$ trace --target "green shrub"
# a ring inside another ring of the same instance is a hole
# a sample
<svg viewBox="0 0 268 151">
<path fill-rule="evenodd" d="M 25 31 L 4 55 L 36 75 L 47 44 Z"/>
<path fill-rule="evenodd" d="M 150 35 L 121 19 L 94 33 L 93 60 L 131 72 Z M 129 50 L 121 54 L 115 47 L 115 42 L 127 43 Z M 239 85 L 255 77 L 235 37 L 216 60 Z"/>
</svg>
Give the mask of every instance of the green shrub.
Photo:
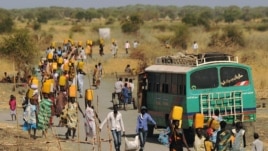
<svg viewBox="0 0 268 151">
<path fill-rule="evenodd" d="M 175 32 L 175 36 L 171 39 L 171 43 L 172 47 L 177 47 L 181 48 L 185 50 L 187 49 L 187 41 L 189 41 L 189 31 L 187 26 L 182 24 L 178 26 L 177 27 L 174 32 Z"/>
<path fill-rule="evenodd" d="M 74 25 L 71 27 L 71 31 L 74 32 L 81 32 L 79 33 L 85 32 L 85 29 L 80 25 Z"/>
<path fill-rule="evenodd" d="M 267 30 L 268 28 L 268 24 L 259 24 L 261 25 L 257 25 L 256 30 L 259 31 L 263 32 Z"/>
<path fill-rule="evenodd" d="M 210 41 L 208 45 L 210 47 L 229 47 L 238 46 L 243 47 L 245 46 L 245 42 L 243 34 L 243 31 L 239 28 L 235 26 L 228 26 L 224 28 L 222 33 L 218 31 L 218 32 L 213 33 L 210 38 Z"/>
</svg>

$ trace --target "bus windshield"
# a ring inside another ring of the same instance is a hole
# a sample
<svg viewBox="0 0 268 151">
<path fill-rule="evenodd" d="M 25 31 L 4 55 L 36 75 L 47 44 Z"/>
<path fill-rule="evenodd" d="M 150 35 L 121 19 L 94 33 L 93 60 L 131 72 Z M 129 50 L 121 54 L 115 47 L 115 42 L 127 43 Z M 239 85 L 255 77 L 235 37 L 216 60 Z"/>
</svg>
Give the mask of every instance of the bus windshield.
<svg viewBox="0 0 268 151">
<path fill-rule="evenodd" d="M 221 85 L 222 87 L 237 86 L 244 86 L 249 84 L 248 72 L 245 69 L 236 67 L 223 67 L 220 69 Z"/>
<path fill-rule="evenodd" d="M 205 69 L 197 71 L 191 74 L 190 79 L 191 90 L 192 89 L 202 89 L 213 88 L 218 87 L 219 81 L 218 79 L 217 68 L 207 68 L 209 69 Z"/>
</svg>

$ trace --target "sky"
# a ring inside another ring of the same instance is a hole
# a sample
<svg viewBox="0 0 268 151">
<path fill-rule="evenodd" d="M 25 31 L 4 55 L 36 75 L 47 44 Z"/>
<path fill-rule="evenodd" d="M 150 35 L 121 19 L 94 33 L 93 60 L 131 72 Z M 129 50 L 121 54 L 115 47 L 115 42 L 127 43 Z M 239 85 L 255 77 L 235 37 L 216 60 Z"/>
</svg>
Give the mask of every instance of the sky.
<svg viewBox="0 0 268 151">
<path fill-rule="evenodd" d="M 253 7 L 264 6 L 268 6 L 268 0 L 0 0 L 0 8 L 9 9 L 31 8 L 40 7 L 48 7 L 52 6 L 67 7 L 75 8 L 77 7 L 86 9 L 89 8 L 97 8 L 116 7 L 130 5 L 142 4 L 149 5 L 157 5 L 164 6 L 173 5 L 181 7 L 182 6 L 192 5 L 203 6 L 215 7 L 216 6 L 226 6 L 235 5 L 241 7 L 248 6 Z"/>
</svg>

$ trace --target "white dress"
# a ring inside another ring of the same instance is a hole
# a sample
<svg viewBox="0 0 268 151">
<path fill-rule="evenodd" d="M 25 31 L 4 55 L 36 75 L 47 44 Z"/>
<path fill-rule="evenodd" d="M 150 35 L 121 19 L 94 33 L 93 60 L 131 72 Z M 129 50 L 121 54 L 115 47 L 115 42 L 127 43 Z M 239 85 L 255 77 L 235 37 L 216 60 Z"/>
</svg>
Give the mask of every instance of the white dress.
<svg viewBox="0 0 268 151">
<path fill-rule="evenodd" d="M 85 113 L 85 129 L 86 135 L 87 137 L 91 137 L 92 138 L 96 136 L 96 130 L 95 119 L 95 115 L 94 111 L 91 107 L 87 107 Z"/>
</svg>

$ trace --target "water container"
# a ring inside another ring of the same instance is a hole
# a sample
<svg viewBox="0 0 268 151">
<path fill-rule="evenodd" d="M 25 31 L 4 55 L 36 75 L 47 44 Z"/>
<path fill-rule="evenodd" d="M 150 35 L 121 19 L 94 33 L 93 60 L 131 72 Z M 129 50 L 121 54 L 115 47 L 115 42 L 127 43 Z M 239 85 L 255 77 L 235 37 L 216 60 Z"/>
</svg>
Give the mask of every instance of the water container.
<svg viewBox="0 0 268 151">
<path fill-rule="evenodd" d="M 82 41 L 78 41 L 78 46 L 82 46 Z"/>
<path fill-rule="evenodd" d="M 69 71 L 69 63 L 65 63 L 63 66 L 63 70 L 65 71 Z"/>
<path fill-rule="evenodd" d="M 53 92 L 54 90 L 54 79 L 48 79 L 48 80 L 50 83 L 50 92 Z"/>
<path fill-rule="evenodd" d="M 27 97 L 30 98 L 32 98 L 34 91 L 33 89 L 29 88 L 28 91 Z"/>
<path fill-rule="evenodd" d="M 67 38 L 66 40 L 65 38 L 63 44 L 67 44 L 68 42 Z"/>
<path fill-rule="evenodd" d="M 53 59 L 53 53 L 51 51 L 49 54 L 48 52 L 47 58 L 48 60 Z"/>
<path fill-rule="evenodd" d="M 57 62 L 53 62 L 52 64 L 52 68 L 53 70 L 57 70 Z"/>
<path fill-rule="evenodd" d="M 89 101 L 93 101 L 94 93 L 92 89 L 87 89 L 85 92 L 86 100 Z"/>
<path fill-rule="evenodd" d="M 84 62 L 80 61 L 79 61 L 77 65 L 77 68 L 82 70 L 84 66 Z"/>
<path fill-rule="evenodd" d="M 87 45 L 92 45 L 92 40 L 87 40 Z"/>
<path fill-rule="evenodd" d="M 53 41 L 51 44 L 52 47 L 55 47 L 56 45 L 55 41 L 54 43 Z"/>
<path fill-rule="evenodd" d="M 71 85 L 69 88 L 69 97 L 76 97 L 76 94 L 77 90 L 75 85 Z"/>
<path fill-rule="evenodd" d="M 37 78 L 38 77 L 33 77 L 31 81 L 31 85 L 34 85 L 38 87 L 39 81 Z"/>
<path fill-rule="evenodd" d="M 200 113 L 196 113 L 194 117 L 194 128 L 203 128 L 204 126 L 204 115 Z"/>
<path fill-rule="evenodd" d="M 66 77 L 63 75 L 62 74 L 59 78 L 59 85 L 62 86 L 66 86 Z"/>
<path fill-rule="evenodd" d="M 51 81 L 50 80 L 46 80 L 43 84 L 42 89 L 42 93 L 45 93 L 49 94 L 51 90 Z"/>
<path fill-rule="evenodd" d="M 220 127 L 220 125 L 218 121 L 213 119 L 209 119 L 207 122 L 207 126 L 216 130 L 218 130 Z"/>
<path fill-rule="evenodd" d="M 171 114 L 171 119 L 174 120 L 182 120 L 183 108 L 180 106 L 173 106 L 173 108 Z"/>
<path fill-rule="evenodd" d="M 57 62 L 59 64 L 63 64 L 63 60 L 64 61 L 62 57 L 58 57 Z"/>
</svg>

